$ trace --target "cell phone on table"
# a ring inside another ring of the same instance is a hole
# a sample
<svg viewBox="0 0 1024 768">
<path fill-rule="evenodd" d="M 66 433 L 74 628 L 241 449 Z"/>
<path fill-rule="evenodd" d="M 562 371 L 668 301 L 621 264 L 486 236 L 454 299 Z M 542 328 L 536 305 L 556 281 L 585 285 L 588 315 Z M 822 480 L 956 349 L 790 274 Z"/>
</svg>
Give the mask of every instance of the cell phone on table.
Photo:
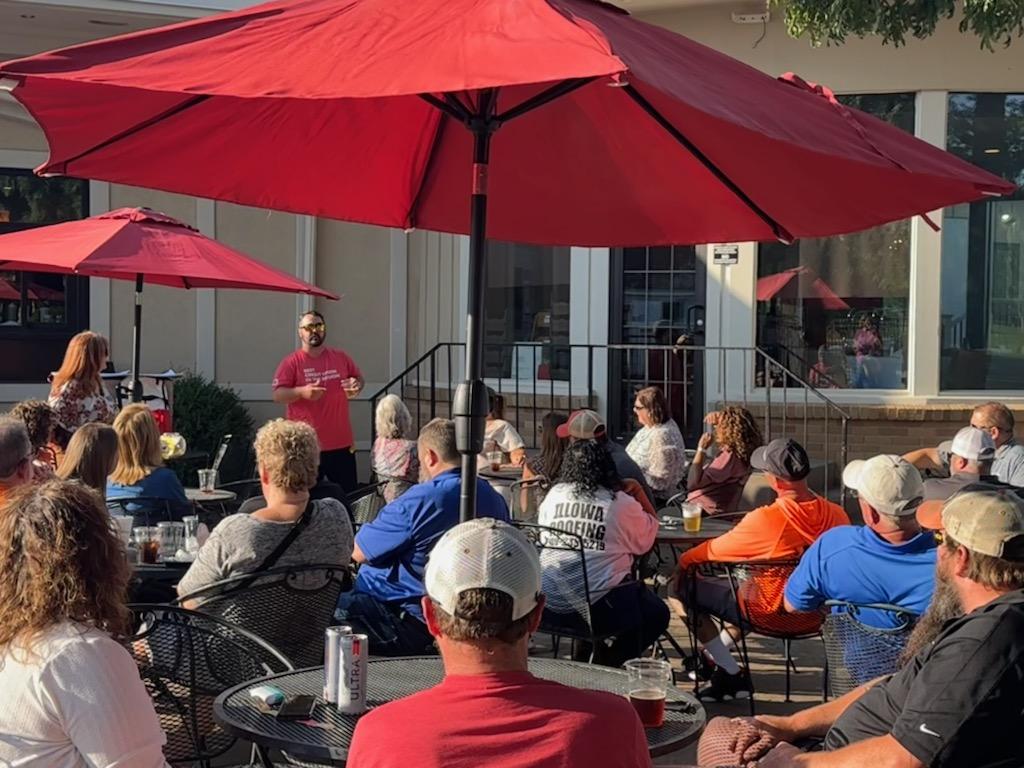
<svg viewBox="0 0 1024 768">
<path fill-rule="evenodd" d="M 312 695 L 296 695 L 287 697 L 277 711 L 276 717 L 283 719 L 309 719 L 313 714 L 316 702 L 316 697 Z"/>
</svg>

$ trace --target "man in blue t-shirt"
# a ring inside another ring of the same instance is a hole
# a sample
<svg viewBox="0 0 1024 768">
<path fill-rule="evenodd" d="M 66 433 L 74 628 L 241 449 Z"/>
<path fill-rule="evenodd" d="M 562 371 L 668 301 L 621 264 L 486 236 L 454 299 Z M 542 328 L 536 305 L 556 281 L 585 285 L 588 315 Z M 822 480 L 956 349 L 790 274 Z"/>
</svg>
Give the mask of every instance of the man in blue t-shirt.
<svg viewBox="0 0 1024 768">
<path fill-rule="evenodd" d="M 434 545 L 446 531 L 458 524 L 461 481 L 459 468 L 461 459 L 456 447 L 454 422 L 438 417 L 424 426 L 418 437 L 417 446 L 421 472 L 429 478 L 410 489 L 382 509 L 373 521 L 362 526 L 356 536 L 352 559 L 360 565 L 354 589 L 340 596 L 335 618 L 338 623 L 352 626 L 354 632 L 368 634 L 371 654 L 379 657 L 434 653 L 433 639 L 425 625 L 420 602 L 425 592 L 423 580 L 427 558 Z M 509 521 L 508 509 L 502 497 L 483 480 L 477 479 L 477 516 Z"/>
<path fill-rule="evenodd" d="M 843 474 L 843 483 L 856 492 L 866 526 L 843 526 L 827 531 L 805 553 L 785 588 L 785 606 L 788 611 L 812 611 L 828 600 L 844 600 L 858 605 L 885 604 L 900 606 L 917 615 L 922 615 L 931 600 L 934 584 L 936 542 L 931 532 L 923 532 L 914 514 L 923 497 L 923 484 L 919 473 L 909 462 L 897 456 L 881 455 L 866 461 L 852 461 Z M 881 628 L 893 628 L 898 618 L 887 612 L 862 610 L 858 618 L 866 625 Z"/>
</svg>

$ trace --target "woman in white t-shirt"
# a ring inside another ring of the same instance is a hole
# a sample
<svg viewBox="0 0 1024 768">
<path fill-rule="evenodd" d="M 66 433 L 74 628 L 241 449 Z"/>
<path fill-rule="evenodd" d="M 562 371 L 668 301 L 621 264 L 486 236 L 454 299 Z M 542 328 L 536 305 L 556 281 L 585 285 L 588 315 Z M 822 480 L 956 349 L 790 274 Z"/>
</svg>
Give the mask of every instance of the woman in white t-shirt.
<svg viewBox="0 0 1024 768">
<path fill-rule="evenodd" d="M 624 491 L 613 460 L 606 447 L 594 440 L 579 440 L 565 450 L 558 480 L 540 506 L 537 524 L 579 535 L 582 539 L 586 572 L 591 602 L 591 617 L 597 636 L 615 636 L 609 643 L 600 643 L 594 654 L 595 662 L 618 667 L 626 660 L 637 656 L 664 632 L 669 622 L 669 611 L 664 602 L 632 575 L 633 560 L 652 549 L 658 529 L 658 520 Z M 542 550 L 544 586 L 548 609 L 557 612 L 569 612 L 571 601 L 564 584 L 580 584 L 578 556 L 571 552 Z"/>
<path fill-rule="evenodd" d="M 517 466 L 524 466 L 526 459 L 525 444 L 521 436 L 513 425 L 504 419 L 504 397 L 489 389 L 489 411 L 486 419 L 484 449 L 478 464 L 482 468 L 491 462 L 487 453 L 500 451 L 502 455 L 502 464 L 511 464 Z"/>
<path fill-rule="evenodd" d="M 50 768 L 165 768 L 162 749 L 166 739 L 137 668 L 128 651 L 116 640 L 130 632 L 130 615 L 124 601 L 130 573 L 123 547 L 113 530 L 101 497 L 82 483 L 52 479 L 40 485 L 20 488 L 8 497 L 0 514 L 0 765 L 35 766 Z"/>
</svg>

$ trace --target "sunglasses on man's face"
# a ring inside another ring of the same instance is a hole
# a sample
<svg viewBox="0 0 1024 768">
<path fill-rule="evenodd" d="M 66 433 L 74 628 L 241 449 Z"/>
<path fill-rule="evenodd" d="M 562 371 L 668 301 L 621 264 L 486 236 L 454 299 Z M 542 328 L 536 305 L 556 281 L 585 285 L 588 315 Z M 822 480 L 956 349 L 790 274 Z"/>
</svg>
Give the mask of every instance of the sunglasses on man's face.
<svg viewBox="0 0 1024 768">
<path fill-rule="evenodd" d="M 313 323 L 300 326 L 300 329 L 308 332 L 317 331 L 324 331 L 326 327 L 325 323 Z"/>
</svg>

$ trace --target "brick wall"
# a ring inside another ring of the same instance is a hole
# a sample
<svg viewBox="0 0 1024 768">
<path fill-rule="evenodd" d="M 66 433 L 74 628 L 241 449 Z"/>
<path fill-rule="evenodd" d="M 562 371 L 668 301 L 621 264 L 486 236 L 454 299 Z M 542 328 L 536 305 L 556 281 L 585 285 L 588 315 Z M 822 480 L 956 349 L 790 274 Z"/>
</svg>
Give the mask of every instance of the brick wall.
<svg viewBox="0 0 1024 768">
<path fill-rule="evenodd" d="M 957 430 L 969 424 L 974 404 L 903 406 L 889 405 L 857 405 L 843 407 L 848 414 L 848 460 L 868 457 L 882 453 L 900 454 L 922 447 L 936 446 L 942 441 L 952 439 Z M 832 410 L 826 420 L 824 406 L 809 405 L 805 410 L 803 405 L 790 405 L 785 409 L 776 403 L 771 410 L 772 435 L 776 437 L 786 434 L 803 443 L 813 458 L 828 459 L 838 464 L 842 425 L 840 416 Z M 765 424 L 766 406 L 762 404 L 748 404 L 747 408 Z M 1014 411 L 1017 423 L 1024 422 L 1024 411 Z"/>
</svg>

